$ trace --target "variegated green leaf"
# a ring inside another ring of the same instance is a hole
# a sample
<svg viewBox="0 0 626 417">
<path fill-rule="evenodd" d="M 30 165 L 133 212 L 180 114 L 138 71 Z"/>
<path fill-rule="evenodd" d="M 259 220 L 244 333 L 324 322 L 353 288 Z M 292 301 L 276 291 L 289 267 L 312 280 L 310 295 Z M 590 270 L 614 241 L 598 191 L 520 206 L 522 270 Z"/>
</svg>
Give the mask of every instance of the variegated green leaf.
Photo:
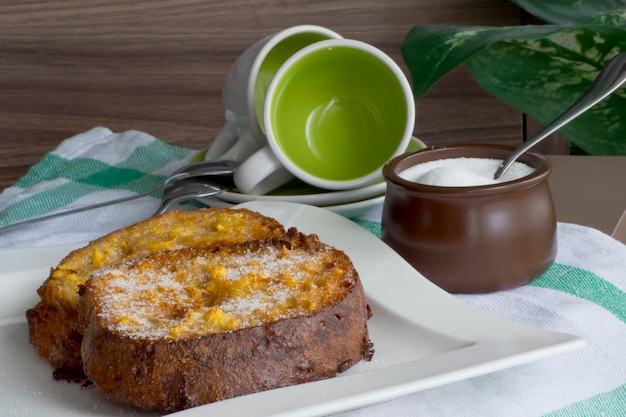
<svg viewBox="0 0 626 417">
<path fill-rule="evenodd" d="M 603 24 L 619 26 L 624 26 L 626 23 L 626 0 L 511 0 L 531 14 L 539 18 L 548 23 L 566 25 L 579 24 Z"/>
<path fill-rule="evenodd" d="M 465 63 L 474 77 L 484 89 L 503 102 L 545 124 L 549 122 L 573 103 L 589 85 L 607 61 L 621 51 L 626 51 L 626 29 L 609 26 L 566 27 L 547 25 L 501 28 L 477 27 L 414 27 L 403 43 L 402 53 L 413 78 L 415 96 L 419 99 L 435 83 L 458 65 Z M 626 86 L 560 130 L 569 141 L 589 153 L 601 155 L 626 155 Z"/>
<path fill-rule="evenodd" d="M 496 43 L 505 39 L 537 39 L 558 32 L 560 28 L 553 26 L 531 26 L 498 28 L 475 26 L 415 26 L 408 33 L 402 45 L 402 54 L 412 76 L 414 93 L 419 98 L 446 74 L 476 54 Z"/>
</svg>

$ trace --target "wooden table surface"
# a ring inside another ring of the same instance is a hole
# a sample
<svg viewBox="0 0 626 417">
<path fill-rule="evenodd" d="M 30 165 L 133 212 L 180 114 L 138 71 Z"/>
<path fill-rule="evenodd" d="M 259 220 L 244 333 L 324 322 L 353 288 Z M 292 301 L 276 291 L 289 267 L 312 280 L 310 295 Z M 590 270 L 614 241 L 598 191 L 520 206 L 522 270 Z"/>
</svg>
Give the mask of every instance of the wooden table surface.
<svg viewBox="0 0 626 417">
<path fill-rule="evenodd" d="M 405 69 L 399 47 L 410 28 L 417 24 L 518 25 L 521 11 L 513 2 L 506 0 L 337 0 L 330 1 L 210 0 L 111 1 L 95 0 L 35 0 L 24 2 L 0 0 L 0 189 L 10 186 L 47 152 L 55 148 L 63 139 L 97 126 L 105 126 L 115 131 L 142 130 L 178 147 L 201 148 L 209 145 L 224 121 L 221 105 L 221 84 L 237 56 L 262 37 L 293 25 L 309 23 L 328 27 L 347 37 L 371 43 L 389 54 Z M 522 116 L 484 92 L 462 66 L 445 78 L 417 103 L 416 135 L 429 144 L 440 143 L 473 142 L 518 144 L 522 137 Z"/>
</svg>

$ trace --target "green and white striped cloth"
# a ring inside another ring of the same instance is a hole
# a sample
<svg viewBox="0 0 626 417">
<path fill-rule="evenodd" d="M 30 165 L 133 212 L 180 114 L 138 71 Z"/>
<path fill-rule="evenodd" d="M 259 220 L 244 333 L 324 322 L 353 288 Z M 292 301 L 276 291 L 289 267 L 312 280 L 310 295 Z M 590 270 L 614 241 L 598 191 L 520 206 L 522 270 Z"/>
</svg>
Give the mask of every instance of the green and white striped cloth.
<svg viewBox="0 0 626 417">
<path fill-rule="evenodd" d="M 194 151 L 188 149 L 173 147 L 143 132 L 132 131 L 116 134 L 105 128 L 99 127 L 63 141 L 58 148 L 49 153 L 12 187 L 5 190 L 0 195 L 0 226 L 55 212 L 83 206 L 145 192 L 157 186 Z M 17 247 L 49 246 L 58 244 L 87 242 L 102 234 L 145 218 L 156 210 L 160 200 L 158 193 L 152 198 L 145 198 L 31 225 L 0 235 L 0 248 Z"/>
<path fill-rule="evenodd" d="M 626 246 L 597 230 L 577 225 L 558 223 L 559 249 L 556 262 L 547 272 L 530 284 L 513 290 L 481 295 L 458 295 L 459 299 L 495 315 L 534 326 L 578 335 L 587 340 L 587 346 L 581 350 L 401 397 L 393 401 L 341 414 L 352 417 L 447 416 L 525 416 L 574 417 L 583 416 L 626 417 Z M 105 128 L 96 128 L 65 141 L 30 170 L 26 176 L 0 194 L 0 226 L 55 211 L 146 191 L 155 186 L 191 154 L 192 150 L 172 147 L 142 132 L 127 132 L 116 134 Z M 112 230 L 150 216 L 158 206 L 158 195 L 92 211 L 56 219 L 0 234 L 0 249 L 86 242 Z M 353 220 L 380 237 L 380 208 Z"/>
</svg>

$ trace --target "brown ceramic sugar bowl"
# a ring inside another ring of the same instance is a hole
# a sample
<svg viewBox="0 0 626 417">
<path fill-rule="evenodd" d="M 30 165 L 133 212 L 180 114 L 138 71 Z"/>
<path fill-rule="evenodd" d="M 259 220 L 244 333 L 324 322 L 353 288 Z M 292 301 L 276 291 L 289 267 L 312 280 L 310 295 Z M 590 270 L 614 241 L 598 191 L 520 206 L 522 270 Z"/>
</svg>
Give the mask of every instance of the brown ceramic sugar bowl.
<svg viewBox="0 0 626 417">
<path fill-rule="evenodd" d="M 382 217 L 382 239 L 428 279 L 448 292 L 459 293 L 478 293 L 508 289 L 525 284 L 545 271 L 554 261 L 556 254 L 556 217 L 548 182 L 551 166 L 550 161 L 540 154 L 526 153 L 517 160 L 536 170 L 524 177 L 514 180 L 491 185 L 454 187 L 424 185 L 402 178 L 398 173 L 419 163 L 446 158 L 480 158 L 503 159 L 512 151 L 511 147 L 496 145 L 460 145 L 454 146 L 429 148 L 402 155 L 389 161 L 383 170 L 387 188 Z"/>
</svg>

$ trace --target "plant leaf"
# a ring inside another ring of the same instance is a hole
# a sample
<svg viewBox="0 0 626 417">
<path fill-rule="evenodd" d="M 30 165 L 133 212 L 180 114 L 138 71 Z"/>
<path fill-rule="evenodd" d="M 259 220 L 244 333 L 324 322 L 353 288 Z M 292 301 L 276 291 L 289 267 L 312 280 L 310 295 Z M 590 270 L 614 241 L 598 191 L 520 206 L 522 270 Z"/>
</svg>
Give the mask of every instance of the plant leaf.
<svg viewBox="0 0 626 417">
<path fill-rule="evenodd" d="M 464 62 L 477 81 L 485 90 L 503 102 L 546 125 L 573 103 L 590 84 L 607 61 L 619 52 L 626 50 L 626 29 L 609 26 L 593 26 L 565 27 L 550 25 L 499 28 L 479 27 L 413 27 L 403 44 L 402 52 L 413 79 L 414 92 L 417 100 L 442 77 L 457 66 Z M 560 131 L 568 140 L 588 153 L 602 155 L 626 155 L 626 90 L 622 88 L 564 127 Z"/>
<path fill-rule="evenodd" d="M 618 26 L 624 26 L 626 23 L 626 0 L 511 0 L 516 4 L 531 14 L 539 18 L 548 23 L 567 25 L 602 24 Z"/>
<path fill-rule="evenodd" d="M 545 25 L 547 26 L 520 26 L 499 28 L 478 26 L 414 26 L 407 35 L 402 45 L 402 54 L 412 76 L 414 93 L 418 99 L 425 93 L 438 81 L 450 71 L 476 54 L 497 42 L 507 39 L 537 39 L 559 31 L 558 27 Z"/>
</svg>

